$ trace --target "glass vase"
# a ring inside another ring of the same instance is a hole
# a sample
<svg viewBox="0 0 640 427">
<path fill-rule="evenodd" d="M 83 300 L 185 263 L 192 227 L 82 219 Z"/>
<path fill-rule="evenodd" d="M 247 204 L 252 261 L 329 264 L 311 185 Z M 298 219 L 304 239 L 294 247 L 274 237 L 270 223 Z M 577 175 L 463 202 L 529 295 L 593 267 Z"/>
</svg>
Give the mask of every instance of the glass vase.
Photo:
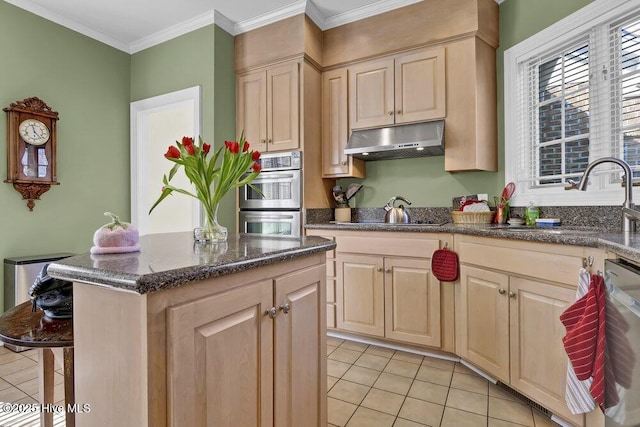
<svg viewBox="0 0 640 427">
<path fill-rule="evenodd" d="M 216 205 L 211 215 L 205 209 L 205 221 L 203 225 L 194 229 L 194 239 L 196 243 L 215 243 L 226 242 L 228 235 L 227 228 L 219 224 L 217 220 L 218 205 Z"/>
</svg>

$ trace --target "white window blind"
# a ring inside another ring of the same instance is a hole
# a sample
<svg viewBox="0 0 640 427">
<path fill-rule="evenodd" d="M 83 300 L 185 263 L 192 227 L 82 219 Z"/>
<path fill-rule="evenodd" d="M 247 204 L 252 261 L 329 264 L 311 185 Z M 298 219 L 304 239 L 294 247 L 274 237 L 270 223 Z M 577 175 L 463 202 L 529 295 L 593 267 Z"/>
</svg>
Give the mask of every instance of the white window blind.
<svg viewBox="0 0 640 427">
<path fill-rule="evenodd" d="M 544 42 L 528 43 L 529 49 L 514 47 L 505 53 L 505 181 L 515 181 L 518 190 L 513 205 L 524 205 L 530 201 L 543 205 L 619 204 L 624 195 L 620 187 L 621 169 L 615 165 L 605 164 L 597 167 L 590 176 L 588 193 L 564 191 L 571 181 L 579 181 L 589 162 L 602 157 L 612 156 L 625 159 L 632 167 L 635 176 L 640 178 L 640 12 L 629 5 L 640 6 L 640 1 L 619 1 L 626 7 L 609 9 L 604 15 L 597 10 L 602 7 L 602 1 L 596 1 L 598 7 L 591 7 L 594 18 L 574 17 L 574 26 L 568 30 L 564 25 L 562 36 L 543 34 Z"/>
</svg>

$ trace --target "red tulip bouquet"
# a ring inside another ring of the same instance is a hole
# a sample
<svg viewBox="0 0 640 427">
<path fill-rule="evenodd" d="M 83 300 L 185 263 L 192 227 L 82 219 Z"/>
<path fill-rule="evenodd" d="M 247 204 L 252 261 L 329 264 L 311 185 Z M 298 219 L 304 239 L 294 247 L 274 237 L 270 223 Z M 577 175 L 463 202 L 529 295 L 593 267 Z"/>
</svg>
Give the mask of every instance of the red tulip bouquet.
<svg viewBox="0 0 640 427">
<path fill-rule="evenodd" d="M 150 209 L 149 214 L 163 200 L 174 192 L 197 198 L 202 204 L 205 215 L 205 222 L 203 226 L 194 230 L 194 238 L 200 242 L 216 242 L 227 241 L 227 229 L 217 223 L 217 212 L 220 201 L 229 190 L 248 184 L 256 191 L 260 193 L 259 189 L 250 184 L 260 173 L 261 167 L 259 162 L 260 152 L 249 149 L 250 145 L 242 135 L 238 141 L 225 141 L 225 146 L 218 149 L 213 155 L 208 158 L 211 146 L 205 143 L 199 137 L 199 144 L 194 144 L 193 138 L 183 137 L 181 142 L 176 141 L 176 146 L 170 146 L 164 157 L 175 163 L 168 175 L 164 174 L 162 192 L 160 196 Z M 190 182 L 195 186 L 195 192 L 172 186 L 170 181 L 182 166 Z"/>
</svg>

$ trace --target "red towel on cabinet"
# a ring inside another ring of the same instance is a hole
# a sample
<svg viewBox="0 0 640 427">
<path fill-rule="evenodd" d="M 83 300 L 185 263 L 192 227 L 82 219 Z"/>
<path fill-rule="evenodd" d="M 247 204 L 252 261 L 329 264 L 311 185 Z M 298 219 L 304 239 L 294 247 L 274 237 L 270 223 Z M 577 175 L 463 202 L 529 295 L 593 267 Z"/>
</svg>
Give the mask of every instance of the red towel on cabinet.
<svg viewBox="0 0 640 427">
<path fill-rule="evenodd" d="M 607 402 L 605 402 L 605 369 L 610 368 L 606 362 L 605 304 L 606 300 L 605 287 L 603 278 L 598 275 L 592 275 L 590 288 L 588 293 L 574 303 L 559 317 L 567 332 L 563 340 L 564 346 L 578 379 L 583 380 L 593 377 L 593 381 L 589 389 L 591 394 L 602 410 L 617 403 L 617 394 L 614 389 L 615 398 L 610 389 L 607 394 Z"/>
</svg>

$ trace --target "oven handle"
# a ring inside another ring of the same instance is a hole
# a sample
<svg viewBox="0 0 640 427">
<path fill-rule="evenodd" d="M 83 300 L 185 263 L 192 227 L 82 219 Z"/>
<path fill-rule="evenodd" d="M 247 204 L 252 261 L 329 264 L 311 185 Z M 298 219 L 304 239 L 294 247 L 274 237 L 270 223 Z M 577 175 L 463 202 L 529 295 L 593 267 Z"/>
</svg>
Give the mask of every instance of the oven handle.
<svg viewBox="0 0 640 427">
<path fill-rule="evenodd" d="M 246 214 L 244 216 L 245 219 L 258 219 L 262 220 L 267 219 L 293 219 L 294 215 L 281 214 L 281 215 L 274 214 L 264 215 L 260 214 L 256 215 Z"/>
<path fill-rule="evenodd" d="M 296 175 L 292 174 L 273 174 L 269 173 L 268 176 L 264 176 L 263 178 L 257 178 L 252 181 L 253 184 L 257 183 L 272 182 L 276 180 L 291 180 L 296 178 Z M 265 173 L 263 173 L 263 175 L 268 175 Z"/>
</svg>

